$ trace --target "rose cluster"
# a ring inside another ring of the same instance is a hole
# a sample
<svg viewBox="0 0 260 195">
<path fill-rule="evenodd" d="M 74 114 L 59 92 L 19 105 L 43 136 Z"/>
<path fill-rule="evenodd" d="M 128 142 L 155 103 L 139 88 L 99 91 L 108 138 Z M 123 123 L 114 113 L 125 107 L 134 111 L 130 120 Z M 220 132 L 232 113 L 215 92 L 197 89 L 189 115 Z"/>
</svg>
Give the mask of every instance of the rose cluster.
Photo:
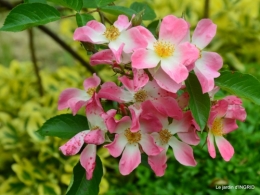
<svg viewBox="0 0 260 195">
<path fill-rule="evenodd" d="M 80 154 L 81 165 L 85 168 L 87 179 L 91 179 L 95 168 L 96 146 L 106 143 L 105 147 L 113 157 L 121 157 L 119 164 L 120 173 L 126 175 L 132 172 L 141 162 L 141 153 L 146 153 L 148 157 L 148 163 L 157 176 L 163 176 L 167 165 L 167 158 L 166 153 L 170 145 L 177 161 L 186 166 L 195 166 L 197 162 L 194 158 L 192 146 L 198 145 L 200 141 L 197 132 L 202 131 L 195 121 L 189 108 L 189 94 L 186 89 L 185 82 L 191 70 L 195 73 L 201 86 L 203 93 L 209 93 L 212 101 L 209 118 L 205 132 L 207 132 L 207 144 L 209 153 L 212 158 L 216 157 L 215 142 L 223 159 L 229 161 L 234 153 L 233 146 L 222 136 L 238 128 L 236 120 L 245 121 L 246 113 L 241 100 L 234 96 L 228 96 L 220 100 L 214 100 L 214 93 L 218 90 L 213 80 L 221 74 L 217 71 L 224 65 L 221 56 L 214 52 L 203 51 L 215 35 L 217 26 L 209 19 L 202 19 L 197 25 L 190 39 L 189 23 L 183 19 L 170 15 L 163 18 L 158 29 L 158 39 L 147 29 L 142 26 L 133 26 L 127 16 L 120 15 L 113 25 L 107 27 L 94 20 L 88 22 L 85 26 L 77 28 L 74 33 L 74 40 L 104 46 L 108 49 L 100 49 L 90 57 L 90 65 L 109 64 L 114 71 L 121 74 L 118 78 L 120 86 L 113 82 L 106 82 L 102 84 L 100 78 L 95 74 L 83 82 L 84 90 L 73 88 L 66 89 L 61 93 L 58 104 L 58 109 L 70 108 L 75 115 L 81 107 L 86 107 L 86 115 L 89 122 L 89 128 L 77 134 L 59 148 L 64 155 L 76 155 L 86 142 L 86 146 Z M 118 108 L 104 111 L 102 101 L 111 100 L 117 102 Z"/>
</svg>

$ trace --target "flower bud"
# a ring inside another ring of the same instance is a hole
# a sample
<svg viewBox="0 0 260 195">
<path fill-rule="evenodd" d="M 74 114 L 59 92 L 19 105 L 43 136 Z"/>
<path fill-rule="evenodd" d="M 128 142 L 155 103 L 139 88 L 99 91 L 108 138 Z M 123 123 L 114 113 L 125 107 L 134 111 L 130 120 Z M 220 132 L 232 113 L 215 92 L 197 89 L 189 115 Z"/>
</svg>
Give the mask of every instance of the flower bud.
<svg viewBox="0 0 260 195">
<path fill-rule="evenodd" d="M 142 18 L 144 14 L 144 10 L 145 12 L 144 8 L 143 10 L 136 14 L 132 21 L 132 25 L 133 27 L 136 26 L 140 25 L 142 22 Z"/>
</svg>

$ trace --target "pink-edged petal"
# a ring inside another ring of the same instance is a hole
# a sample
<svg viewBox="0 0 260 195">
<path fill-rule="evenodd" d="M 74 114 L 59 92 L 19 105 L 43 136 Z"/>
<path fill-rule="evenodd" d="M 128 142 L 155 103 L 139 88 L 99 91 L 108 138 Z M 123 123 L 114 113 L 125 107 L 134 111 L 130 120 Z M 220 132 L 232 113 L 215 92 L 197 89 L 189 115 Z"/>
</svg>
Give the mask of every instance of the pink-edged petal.
<svg viewBox="0 0 260 195">
<path fill-rule="evenodd" d="M 215 136 L 216 144 L 218 148 L 221 155 L 225 161 L 229 161 L 232 157 L 234 154 L 234 149 L 233 147 L 224 137 L 220 136 Z"/>
<path fill-rule="evenodd" d="M 192 43 L 196 45 L 199 49 L 202 49 L 206 47 L 211 41 L 215 35 L 216 33 L 217 25 L 216 25 L 209 19 L 203 19 L 199 21 L 194 31 L 192 38 Z"/>
<path fill-rule="evenodd" d="M 208 92 L 210 99 L 210 100 L 214 100 L 214 95 L 218 92 L 220 88 L 217 86 L 215 86 L 212 90 Z"/>
<path fill-rule="evenodd" d="M 202 53 L 201 51 L 201 56 L 195 63 L 194 71 L 197 76 L 200 83 L 201 84 L 203 93 L 209 92 L 209 91 L 213 90 L 214 86 L 214 78 L 218 77 L 221 74 L 217 71 L 223 66 L 223 61 L 220 55 L 214 52 L 207 52 L 203 51 Z"/>
<path fill-rule="evenodd" d="M 153 50 L 139 49 L 133 53 L 131 57 L 132 63 L 132 67 L 137 69 L 152 68 L 156 67 L 160 61 L 160 59 L 157 55 Z"/>
<path fill-rule="evenodd" d="M 187 22 L 184 19 L 178 18 L 172 15 L 167 15 L 169 16 L 164 17 L 161 23 L 159 34 L 159 38 L 160 40 L 169 41 L 175 45 L 179 43 L 180 43 L 187 33 L 188 29 L 189 31 L 189 26 Z"/>
<path fill-rule="evenodd" d="M 149 81 L 149 76 L 143 71 L 145 70 L 139 69 L 133 69 L 133 71 L 134 79 L 133 77 L 134 90 L 137 91 L 146 85 Z"/>
<path fill-rule="evenodd" d="M 210 111 L 210 113 L 209 118 L 207 123 L 210 129 L 211 129 L 214 121 L 218 116 L 218 112 L 216 111 Z M 194 121 L 195 123 L 195 120 Z"/>
<path fill-rule="evenodd" d="M 174 57 L 170 57 L 172 58 L 164 59 L 161 62 L 161 67 L 166 74 L 175 82 L 178 84 L 182 82 L 187 79 L 188 75 L 188 71 L 186 67 L 181 63 L 180 62 L 175 60 Z"/>
<path fill-rule="evenodd" d="M 177 119 L 181 119 L 183 115 L 182 111 L 177 102 L 174 98 L 170 97 L 162 97 L 164 98 L 159 98 L 151 101 L 154 106 L 161 114 L 166 115 L 173 118 Z"/>
<path fill-rule="evenodd" d="M 244 121 L 245 120 L 247 115 L 245 110 L 242 106 L 238 105 L 229 105 L 226 113 L 225 118 L 236 119 L 242 121 Z"/>
<path fill-rule="evenodd" d="M 188 131 L 189 132 L 182 132 L 178 133 L 178 137 L 181 138 L 179 139 L 186 143 L 190 145 L 198 145 L 200 141 L 200 139 L 198 135 L 197 134 L 197 130 L 195 128 L 191 127 L 190 127 Z"/>
<path fill-rule="evenodd" d="M 93 75 L 93 76 L 87 79 L 85 79 L 83 84 L 84 88 L 86 91 L 90 88 L 95 88 L 99 86 L 97 85 L 99 85 L 101 81 L 100 79 L 96 74 L 95 72 Z"/>
<path fill-rule="evenodd" d="M 119 170 L 122 175 L 127 175 L 131 173 L 141 162 L 141 155 L 139 149 L 138 144 L 127 144 L 124 151 L 123 152 L 122 156 L 119 163 Z"/>
<path fill-rule="evenodd" d="M 128 91 L 134 92 L 134 85 L 133 80 L 132 80 L 125 76 L 121 76 L 123 77 L 119 77 L 118 79 L 124 86 Z"/>
<path fill-rule="evenodd" d="M 112 53 L 113 51 L 114 57 L 115 58 L 117 63 L 120 64 L 121 62 L 122 57 L 123 49 L 125 45 L 123 42 L 117 49 L 111 48 Z"/>
<path fill-rule="evenodd" d="M 101 51 L 100 51 L 94 54 L 90 57 L 90 64 L 93 66 L 101 64 L 108 64 L 113 65 L 116 60 L 114 56 L 114 54 L 110 49 L 106 49 Z"/>
<path fill-rule="evenodd" d="M 85 137 L 84 139 L 85 143 L 99 145 L 104 143 L 105 139 L 105 132 L 99 129 L 100 130 L 93 130 L 88 133 Z"/>
<path fill-rule="evenodd" d="M 59 148 L 64 155 L 73 155 L 77 154 L 83 145 L 84 143 L 84 137 L 88 134 L 89 130 L 85 130 L 87 131 L 83 131 L 77 134 L 73 137 L 70 140 L 60 147 Z"/>
<path fill-rule="evenodd" d="M 228 107 L 228 102 L 225 100 L 219 100 L 216 105 L 212 106 L 212 111 L 217 112 L 218 117 L 224 117 L 227 111 Z"/>
<path fill-rule="evenodd" d="M 87 102 L 92 98 L 83 90 L 82 90 L 74 88 L 69 88 L 65 90 L 60 94 L 60 95 L 58 103 L 58 110 L 63 110 L 61 109 L 70 108 L 72 111 L 74 116 L 78 111 L 79 109 L 87 104 Z"/>
<path fill-rule="evenodd" d="M 155 172 L 156 176 L 160 176 L 159 177 L 163 176 L 167 167 L 166 161 L 167 162 L 166 150 L 165 150 L 163 151 L 158 155 L 156 156 L 148 156 L 148 162 L 154 172 Z"/>
<path fill-rule="evenodd" d="M 179 84 L 177 83 L 168 76 L 169 75 L 165 73 L 161 68 L 161 66 L 156 72 L 155 69 L 150 69 L 150 72 L 153 76 L 159 86 L 164 89 L 170 92 L 175 93 L 181 88 L 182 84 L 180 82 Z"/>
<path fill-rule="evenodd" d="M 98 93 L 99 98 L 104 98 L 109 100 L 113 100 L 118 102 L 121 103 L 129 102 L 133 101 L 133 95 L 129 92 L 117 86 L 115 83 L 111 82 L 107 82 L 102 85 L 100 91 Z"/>
<path fill-rule="evenodd" d="M 82 166 L 86 171 L 86 179 L 88 180 L 92 179 L 94 168 L 95 170 L 96 162 L 96 145 L 92 144 L 88 144 L 81 153 L 80 158 L 80 162 Z"/>
<path fill-rule="evenodd" d="M 135 28 L 139 28 L 138 29 L 142 35 L 143 35 L 146 40 L 148 44 L 147 47 L 148 49 L 152 49 L 154 48 L 153 45 L 156 41 L 155 37 L 153 35 L 149 30 L 142 26 L 138 26 Z"/>
<path fill-rule="evenodd" d="M 229 105 L 242 105 L 242 100 L 239 98 L 233 95 L 229 95 L 231 96 L 227 96 L 223 99 L 227 101 Z"/>
<path fill-rule="evenodd" d="M 191 41 L 190 30 L 188 30 L 181 42 L 182 43 L 186 42 L 190 42 Z M 190 29 L 190 24 L 186 21 L 187 24 Z"/>
<path fill-rule="evenodd" d="M 113 25 L 121 32 L 122 30 L 126 30 L 127 29 L 131 26 L 131 22 L 129 20 L 127 16 L 123 15 L 119 15 L 117 20 L 115 21 Z"/>
<path fill-rule="evenodd" d="M 169 141 L 169 145 L 173 148 L 174 155 L 177 161 L 182 164 L 188 166 L 196 166 L 197 162 L 195 160 L 193 155 L 193 151 L 192 147 L 187 144 L 182 142 L 178 140 L 174 137 L 171 137 Z"/>
<path fill-rule="evenodd" d="M 214 143 L 214 137 L 212 133 L 210 131 L 207 137 L 207 144 L 209 155 L 213 158 L 217 157 L 216 156 L 216 153 Z"/>
<path fill-rule="evenodd" d="M 116 134 L 113 142 L 104 146 L 104 147 L 108 149 L 109 153 L 114 157 L 116 157 L 120 156 L 125 147 L 127 143 L 127 140 L 125 136 L 123 135 L 125 134 Z"/>
<path fill-rule="evenodd" d="M 155 142 L 152 136 L 148 134 L 143 134 L 142 132 L 142 136 L 140 142 L 139 142 L 142 147 L 142 148 L 147 155 L 151 156 L 155 156 L 159 154 L 164 148 L 161 147 L 155 144 Z"/>
<path fill-rule="evenodd" d="M 224 134 L 230 133 L 231 132 L 237 129 L 238 127 L 237 123 L 236 125 L 236 121 L 235 119 L 223 118 L 222 120 L 223 128 L 222 130 Z"/>
<path fill-rule="evenodd" d="M 139 119 L 141 112 L 142 114 L 142 108 L 137 104 L 133 104 L 135 105 L 132 105 L 128 107 L 130 111 L 132 119 L 132 122 L 130 130 L 133 132 L 136 132 L 140 130 L 140 124 Z"/>
<path fill-rule="evenodd" d="M 185 113 L 184 113 L 182 118 L 179 120 L 173 120 L 173 121 L 168 127 L 168 129 L 171 133 L 172 134 L 183 132 L 188 132 L 190 127 L 191 127 L 192 121 L 193 117 L 192 119 L 191 112 L 187 112 Z"/>
<path fill-rule="evenodd" d="M 190 66 L 193 63 L 199 58 L 200 54 L 200 52 L 198 48 L 194 45 L 187 42 L 183 43 L 182 43 L 175 47 L 174 56 L 175 56 L 175 60 L 179 61 L 182 64 L 186 66 Z"/>
<path fill-rule="evenodd" d="M 129 116 L 125 116 L 123 117 L 119 120 L 118 121 L 113 118 L 110 118 L 110 120 L 108 120 L 107 119 L 106 124 L 110 133 L 121 133 L 125 131 L 126 129 L 130 128 L 131 124 L 131 120 Z"/>
</svg>

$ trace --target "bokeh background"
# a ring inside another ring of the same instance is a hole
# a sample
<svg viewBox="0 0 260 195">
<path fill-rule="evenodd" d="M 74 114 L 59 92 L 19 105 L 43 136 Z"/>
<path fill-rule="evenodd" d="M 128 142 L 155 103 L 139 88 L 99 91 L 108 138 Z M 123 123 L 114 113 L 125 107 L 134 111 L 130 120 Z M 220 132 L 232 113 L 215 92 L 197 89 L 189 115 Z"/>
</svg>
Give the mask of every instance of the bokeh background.
<svg viewBox="0 0 260 195">
<path fill-rule="evenodd" d="M 82 88 L 82 81 L 91 75 L 91 71 L 84 66 L 45 32 L 37 28 L 17 33 L 0 32 L 0 195 L 58 195 L 65 194 L 72 172 L 73 167 L 77 162 L 80 156 L 66 157 L 59 152 L 58 147 L 67 141 L 52 137 L 41 137 L 35 133 L 44 122 L 52 116 L 70 111 L 57 111 L 57 102 L 60 92 L 66 88 L 71 87 Z M 216 159 L 211 159 L 208 154 L 204 134 L 200 134 L 201 144 L 194 148 L 194 154 L 198 163 L 197 167 L 185 167 L 177 162 L 169 150 L 167 171 L 163 177 L 156 177 L 146 163 L 142 163 L 130 176 L 121 176 L 118 170 L 118 159 L 111 158 L 104 148 L 98 149 L 98 154 L 103 162 L 105 174 L 100 185 L 100 194 L 113 195 L 149 195 L 194 194 L 198 195 L 211 194 L 242 194 L 260 194 L 260 128 L 260 107 L 244 100 L 244 105 L 248 114 L 246 121 L 239 124 L 239 129 L 225 136 L 235 148 L 235 154 L 230 162 L 225 162 L 218 153 Z M 158 20 L 169 14 L 173 14 L 180 17 L 185 13 L 185 19 L 189 21 L 193 30 L 200 19 L 207 17 L 213 20 L 218 26 L 217 34 L 210 45 L 205 49 L 220 53 L 224 60 L 224 69 L 237 70 L 245 73 L 249 73 L 260 79 L 260 0 L 252 0 L 147 0 L 137 2 L 145 2 L 155 10 Z M 89 58 L 79 42 L 73 41 L 72 36 L 73 32 L 77 26 L 74 16 L 46 25 L 58 38 L 78 54 L 82 60 L 88 62 Z M 255 190 L 216 190 L 216 185 L 255 185 Z M 106 66 L 94 67 L 104 80 L 115 80 L 115 76 Z M 9 7 L 0 0 L 0 25 L 1 27 L 9 11 Z M 130 6 L 133 1 L 117 0 L 116 5 Z M 8 0 L 8 4 L 13 6 L 22 2 L 14 0 Z M 58 7 L 64 15 L 70 15 L 71 11 Z M 154 21 L 149 21 L 144 24 L 148 25 Z M 107 15 L 113 20 L 115 16 Z M 99 19 L 98 15 L 94 15 L 95 19 Z M 36 63 L 33 59 L 32 55 L 36 57 Z M 36 76 L 38 72 L 41 80 Z M 80 114 L 84 114 L 83 109 Z"/>
</svg>

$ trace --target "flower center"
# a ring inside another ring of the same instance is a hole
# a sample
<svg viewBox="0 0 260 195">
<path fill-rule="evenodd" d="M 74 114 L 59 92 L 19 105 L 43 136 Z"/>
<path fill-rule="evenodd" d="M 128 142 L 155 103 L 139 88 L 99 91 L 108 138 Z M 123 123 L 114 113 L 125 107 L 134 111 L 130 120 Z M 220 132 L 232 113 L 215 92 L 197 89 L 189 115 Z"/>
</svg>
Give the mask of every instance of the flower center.
<svg viewBox="0 0 260 195">
<path fill-rule="evenodd" d="M 103 35 L 105 35 L 106 38 L 110 41 L 116 40 L 120 34 L 119 29 L 114 26 L 113 25 L 111 26 L 106 28 L 106 30 Z"/>
<path fill-rule="evenodd" d="M 100 127 L 99 126 L 95 126 L 90 129 L 93 130 L 100 129 Z"/>
<path fill-rule="evenodd" d="M 163 144 L 167 144 L 169 140 L 172 136 L 170 132 L 169 133 L 168 129 L 163 129 L 165 130 L 161 130 L 159 133 L 160 140 L 162 143 Z"/>
<path fill-rule="evenodd" d="M 96 87 L 90 87 L 92 88 L 88 88 L 87 93 L 88 94 L 91 96 L 95 93 L 96 89 Z"/>
<path fill-rule="evenodd" d="M 174 51 L 174 47 L 171 43 L 164 41 L 158 41 L 156 42 L 155 42 L 153 46 L 154 46 L 154 49 L 158 56 L 163 57 L 168 57 L 172 56 Z"/>
<path fill-rule="evenodd" d="M 223 126 L 222 119 L 220 118 L 216 118 L 213 122 L 211 130 L 212 134 L 216 136 L 222 136 L 223 134 L 223 130 L 222 132 Z"/>
<path fill-rule="evenodd" d="M 140 90 L 136 93 L 135 93 L 134 97 L 136 101 L 137 102 L 144 102 L 148 96 L 146 91 L 144 90 Z"/>
<path fill-rule="evenodd" d="M 124 134 L 126 137 L 128 141 L 128 143 L 132 144 L 134 143 L 138 143 L 141 139 L 141 135 L 140 131 L 136 132 L 131 132 L 129 127 L 128 129 L 126 129 Z"/>
</svg>

